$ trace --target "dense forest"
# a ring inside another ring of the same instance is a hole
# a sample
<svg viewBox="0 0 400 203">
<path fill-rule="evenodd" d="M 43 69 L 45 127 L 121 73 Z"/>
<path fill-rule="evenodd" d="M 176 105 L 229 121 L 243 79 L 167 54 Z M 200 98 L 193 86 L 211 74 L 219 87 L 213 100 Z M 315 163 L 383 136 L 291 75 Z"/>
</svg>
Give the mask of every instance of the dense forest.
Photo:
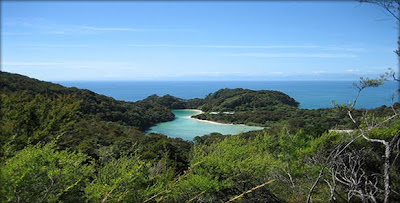
<svg viewBox="0 0 400 203">
<path fill-rule="evenodd" d="M 174 165 L 181 169 L 188 163 L 187 154 L 190 150 L 192 144 L 183 140 L 168 138 L 163 135 L 145 135 L 141 130 L 156 123 L 173 119 L 174 115 L 169 108 L 149 101 L 129 102 L 119 101 L 112 98 L 97 94 L 88 90 L 83 90 L 75 88 L 68 88 L 55 84 L 41 81 L 16 74 L 0 72 L 1 104 L 0 113 L 0 129 L 1 161 L 13 156 L 18 151 L 29 145 L 45 144 L 56 140 L 56 149 L 77 151 L 87 154 L 97 160 L 120 156 L 127 153 L 140 152 L 144 158 L 152 159 L 161 156 L 168 151 L 173 159 Z"/>
<path fill-rule="evenodd" d="M 2 202 L 231 202 L 382 202 L 389 198 L 391 202 L 400 202 L 400 164 L 398 160 L 400 124 L 398 115 L 400 104 L 369 110 L 357 109 L 343 105 L 336 108 L 310 110 L 298 108 L 299 103 L 289 96 L 277 91 L 257 91 L 241 89 L 222 89 L 201 99 L 183 100 L 170 95 L 160 96 L 154 95 L 137 102 L 125 102 L 84 90 L 65 87 L 15 74 L 0 72 L 0 161 L 0 197 Z M 197 108 L 205 111 L 198 118 L 227 122 L 269 126 L 266 130 L 230 135 L 213 134 L 196 137 L 192 142 L 159 134 L 144 134 L 143 130 L 155 123 L 172 120 L 174 116 L 170 109 Z M 366 80 L 359 84 L 362 88 L 376 85 L 373 80 Z M 329 129 L 353 129 L 347 132 L 333 131 Z M 235 112 L 232 114 L 211 114 L 211 112 Z"/>
<path fill-rule="evenodd" d="M 89 116 L 100 120 L 116 122 L 118 123 L 136 127 L 140 129 L 146 128 L 156 123 L 172 120 L 174 117 L 173 113 L 167 108 L 157 103 L 153 103 L 149 100 L 136 102 L 129 102 L 119 101 L 107 96 L 97 94 L 91 91 L 74 88 L 67 88 L 57 84 L 39 81 L 35 79 L 24 77 L 20 75 L 1 72 L 0 91 L 5 94 L 14 93 L 19 93 L 24 92 L 32 96 L 41 95 L 47 98 L 53 99 L 62 96 L 72 96 L 81 101 L 78 110 L 82 115 Z"/>
</svg>

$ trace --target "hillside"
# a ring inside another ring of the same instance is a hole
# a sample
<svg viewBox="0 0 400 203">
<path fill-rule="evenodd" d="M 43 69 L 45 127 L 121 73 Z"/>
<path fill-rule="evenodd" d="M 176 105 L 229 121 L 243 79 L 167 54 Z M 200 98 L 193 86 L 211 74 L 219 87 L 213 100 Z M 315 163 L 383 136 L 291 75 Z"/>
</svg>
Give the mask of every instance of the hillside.
<svg viewBox="0 0 400 203">
<path fill-rule="evenodd" d="M 145 135 L 141 130 L 156 123 L 170 120 L 175 117 L 168 107 L 149 101 L 129 102 L 119 101 L 107 96 L 97 94 L 92 91 L 74 88 L 67 88 L 60 85 L 42 81 L 16 74 L 0 72 L 0 154 L 1 160 L 11 157 L 16 153 L 29 145 L 44 144 L 56 141 L 57 149 L 69 149 L 85 153 L 96 160 L 115 158 L 125 154 L 138 153 L 142 154 L 142 158 L 148 160 L 159 159 L 168 151 L 171 161 L 167 161 L 180 172 L 188 162 L 186 153 L 180 153 L 181 150 L 188 152 L 192 144 L 181 139 L 175 139 L 169 138 L 164 135 Z"/>
<path fill-rule="evenodd" d="M 289 96 L 279 91 L 261 90 L 260 91 L 238 88 L 236 89 L 222 89 L 210 94 L 205 97 L 202 104 L 198 108 L 206 112 L 213 111 L 213 112 L 234 111 L 246 111 L 268 109 L 275 106 L 287 106 L 298 107 L 299 103 Z"/>
<path fill-rule="evenodd" d="M 0 72 L 0 90 L 2 94 L 7 94 L 24 91 L 30 95 L 36 95 L 40 94 L 50 98 L 55 98 L 61 96 L 73 96 L 82 101 L 78 110 L 83 115 L 93 117 L 100 120 L 117 122 L 119 123 L 137 127 L 139 129 L 144 129 L 156 123 L 172 120 L 174 117 L 173 113 L 166 107 L 156 103 L 146 101 L 132 102 L 119 101 L 107 96 L 97 94 L 89 90 L 73 88 L 67 88 L 57 84 L 42 81 L 17 74 L 13 74 L 4 72 Z"/>
<path fill-rule="evenodd" d="M 293 131 L 302 130 L 311 135 L 317 136 L 334 128 L 345 129 L 352 129 L 356 127 L 349 117 L 346 111 L 340 111 L 335 108 L 311 109 L 303 109 L 299 108 L 299 103 L 289 96 L 279 91 L 260 90 L 258 91 L 238 88 L 236 89 L 222 89 L 214 93 L 209 94 L 203 99 L 194 99 L 186 101 L 186 108 L 202 109 L 205 113 L 194 116 L 196 119 L 209 120 L 224 123 L 244 124 L 249 125 L 261 126 L 270 128 L 286 126 L 289 130 Z M 369 110 L 370 114 L 377 117 L 382 117 L 391 115 L 392 111 L 389 107 L 383 106 L 378 108 Z M 353 115 L 356 119 L 363 116 L 364 109 L 353 109 Z M 393 107 L 398 108 L 400 104 L 396 103 Z"/>
</svg>

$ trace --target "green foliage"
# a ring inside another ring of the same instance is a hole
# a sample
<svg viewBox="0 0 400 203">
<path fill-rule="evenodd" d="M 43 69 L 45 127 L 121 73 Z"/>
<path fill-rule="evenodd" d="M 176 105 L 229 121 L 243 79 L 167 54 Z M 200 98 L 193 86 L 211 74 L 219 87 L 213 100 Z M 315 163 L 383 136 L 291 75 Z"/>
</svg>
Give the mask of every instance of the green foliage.
<svg viewBox="0 0 400 203">
<path fill-rule="evenodd" d="M 274 106 L 269 108 L 258 109 L 254 111 L 240 111 L 233 114 L 215 114 L 205 113 L 194 116 L 196 118 L 204 120 L 210 120 L 223 123 L 230 123 L 251 125 L 269 127 L 287 127 L 291 132 L 295 132 L 301 130 L 308 134 L 318 137 L 323 133 L 333 128 L 344 129 L 354 129 L 356 126 L 348 116 L 347 111 L 348 108 L 335 108 L 313 109 L 301 109 L 289 106 Z M 373 117 L 383 117 L 391 115 L 393 113 L 391 107 L 383 106 L 378 108 L 369 110 L 369 115 Z M 364 109 L 354 109 L 352 112 L 354 118 L 359 118 L 363 117 Z M 397 110 L 400 104 L 395 104 L 394 106 Z"/>
<path fill-rule="evenodd" d="M 228 111 L 246 111 L 265 108 L 267 107 L 279 105 L 285 105 L 297 107 L 300 104 L 294 100 L 294 99 L 283 93 L 278 91 L 274 91 L 262 90 L 258 91 L 246 89 L 236 88 L 238 89 L 221 89 L 214 93 L 208 95 L 204 100 L 204 104 L 198 108 L 204 111 L 215 111 L 219 112 Z"/>
<path fill-rule="evenodd" d="M 359 90 L 361 90 L 370 87 L 377 87 L 383 85 L 384 81 L 386 80 L 387 74 L 383 74 L 385 75 L 381 75 L 380 78 L 376 79 L 371 79 L 367 77 L 367 78 L 360 77 L 360 81 L 357 83 L 353 83 L 353 87 L 354 86 Z"/>
<path fill-rule="evenodd" d="M 85 195 L 90 202 L 103 202 L 107 201 L 112 202 L 142 202 L 163 190 L 168 182 L 173 176 L 173 171 L 165 167 L 165 163 L 159 162 L 159 164 L 152 168 L 150 164 L 140 160 L 136 154 L 135 156 L 124 156 L 117 159 L 113 159 L 108 162 L 100 169 L 92 182 L 88 184 L 85 190 Z"/>
<path fill-rule="evenodd" d="M 148 160 L 159 160 L 162 158 L 166 158 L 166 164 L 170 167 L 176 169 L 176 173 L 178 174 L 184 171 L 188 167 L 190 160 L 190 154 L 193 144 L 193 143 L 184 140 L 180 138 L 171 138 L 161 134 L 153 134 L 152 134 L 141 137 L 143 138 L 137 143 L 138 149 L 138 153 L 141 154 L 143 159 Z"/>
<path fill-rule="evenodd" d="M 214 143 L 222 141 L 225 138 L 229 136 L 230 135 L 223 135 L 219 133 L 211 133 L 211 134 L 200 136 L 196 136 L 193 141 L 194 141 L 195 144 L 201 144 L 210 145 Z"/>
<path fill-rule="evenodd" d="M 301 130 L 307 134 L 317 137 L 323 133 L 333 128 L 344 129 L 354 129 L 356 126 L 347 115 L 347 107 L 343 108 L 305 109 L 298 108 L 299 103 L 287 95 L 276 91 L 258 91 L 243 89 L 222 89 L 212 94 L 210 94 L 204 99 L 187 100 L 186 104 L 192 108 L 202 109 L 205 113 L 194 116 L 196 119 L 209 120 L 224 123 L 244 124 L 249 125 L 269 127 L 273 127 L 277 126 L 281 127 L 286 126 L 292 133 Z M 369 111 L 372 116 L 381 117 L 391 115 L 391 108 L 383 106 Z M 365 79 L 359 84 L 364 87 L 382 84 L 384 76 L 379 80 Z M 360 118 L 363 116 L 363 110 L 353 109 L 353 117 Z M 223 113 L 227 111 L 232 113 Z"/>
<path fill-rule="evenodd" d="M 60 85 L 41 81 L 17 74 L 13 74 L 4 72 L 0 72 L 0 90 L 2 94 L 19 93 L 26 90 L 26 93 L 34 96 L 41 94 L 48 98 L 56 98 L 65 95 L 73 96 L 82 101 L 79 110 L 81 116 L 88 117 L 93 117 L 100 120 L 116 122 L 126 125 L 134 126 L 140 129 L 144 129 L 156 123 L 173 120 L 174 116 L 172 111 L 165 106 L 157 103 L 145 101 L 131 102 L 119 101 L 107 96 L 97 94 L 91 91 L 74 88 L 67 88 Z"/>
<path fill-rule="evenodd" d="M 29 144 L 35 144 L 39 142 L 47 142 L 63 134 L 74 125 L 78 117 L 77 115 L 79 106 L 81 102 L 80 100 L 73 96 L 62 96 L 51 98 L 39 94 L 35 96 L 30 95 L 26 91 L 21 93 L 13 93 L 9 95 L 4 94 L 0 95 L 2 103 L 0 110 L 1 117 L 0 118 L 0 136 L 1 156 L 10 156 L 16 151 L 21 149 Z"/>
<path fill-rule="evenodd" d="M 18 151 L 14 157 L 1 164 L 0 172 L 1 186 L 1 195 L 4 201 L 11 202 L 29 201 L 32 202 L 52 202 L 61 201 L 78 202 L 83 200 L 81 195 L 77 195 L 83 192 L 83 187 L 89 180 L 90 175 L 94 172 L 90 158 L 85 154 L 66 151 L 56 151 L 53 144 L 49 143 L 42 147 L 39 145 L 29 146 L 22 150 Z"/>
<path fill-rule="evenodd" d="M 152 95 L 141 101 L 148 103 L 151 103 L 159 105 L 166 107 L 170 109 L 185 109 L 186 107 L 186 101 L 185 101 L 182 99 L 181 99 L 168 94 L 161 97 L 160 97 L 156 95 Z"/>
<path fill-rule="evenodd" d="M 9 158 L 17 151 L 22 149 L 29 144 L 44 143 L 57 140 L 56 144 L 59 149 L 69 149 L 82 152 L 89 155 L 99 161 L 108 160 L 112 158 L 118 158 L 123 154 L 131 154 L 136 150 L 143 154 L 146 160 L 159 160 L 165 153 L 169 154 L 168 165 L 178 171 L 184 170 L 189 162 L 188 153 L 191 147 L 191 143 L 178 139 L 174 139 L 159 135 L 145 135 L 139 130 L 159 122 L 173 119 L 174 115 L 168 106 L 170 101 L 181 100 L 167 95 L 161 98 L 151 96 L 149 99 L 133 103 L 129 102 L 118 101 L 106 96 L 96 94 L 90 91 L 73 88 L 66 88 L 59 85 L 41 81 L 16 74 L 0 72 L 1 79 L 0 83 L 1 97 L 0 116 L 0 154 L 1 159 Z"/>
<path fill-rule="evenodd" d="M 82 120 L 75 124 L 73 129 L 57 139 L 57 146 L 61 149 L 69 148 L 89 155 L 100 162 L 106 162 L 113 159 L 117 159 L 122 156 L 136 153 L 140 154 L 143 160 L 154 162 L 159 160 L 167 154 L 167 158 L 166 162 L 170 168 L 175 169 L 177 173 L 183 171 L 188 166 L 189 160 L 189 153 L 193 144 L 178 138 L 170 138 L 164 135 L 154 134 L 146 135 L 134 128 L 113 122 L 98 121 L 91 119 L 93 120 Z"/>
<path fill-rule="evenodd" d="M 205 201 L 225 201 L 234 196 L 253 187 L 263 183 L 270 179 L 274 178 L 274 174 L 282 168 L 282 162 L 275 158 L 267 149 L 268 140 L 267 136 L 258 136 L 253 139 L 244 139 L 239 136 L 231 136 L 219 142 L 210 145 L 200 144 L 194 147 L 189 172 L 181 178 L 177 184 L 172 188 L 171 197 L 176 201 L 186 201 L 193 198 Z M 258 196 L 259 201 L 264 201 L 273 200 L 271 192 L 264 188 L 260 190 L 266 195 L 264 196 Z"/>
</svg>

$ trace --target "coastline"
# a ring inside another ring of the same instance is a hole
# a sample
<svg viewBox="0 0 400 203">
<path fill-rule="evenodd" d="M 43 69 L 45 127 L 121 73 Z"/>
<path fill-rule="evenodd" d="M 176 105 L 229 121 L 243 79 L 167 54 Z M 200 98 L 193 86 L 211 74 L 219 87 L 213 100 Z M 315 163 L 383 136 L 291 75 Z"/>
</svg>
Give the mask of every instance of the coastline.
<svg viewBox="0 0 400 203">
<path fill-rule="evenodd" d="M 187 117 L 190 119 L 195 120 L 201 122 L 210 123 L 210 124 L 225 125 L 234 125 L 245 126 L 244 124 L 240 124 L 226 123 L 221 123 L 213 121 L 206 120 L 196 119 L 198 118 Z"/>
<path fill-rule="evenodd" d="M 202 110 L 196 109 L 182 109 L 184 110 L 188 110 L 195 111 L 196 113 L 190 116 L 186 116 L 182 118 L 186 118 L 198 121 L 199 122 L 203 122 L 212 124 L 221 125 L 234 125 L 243 126 L 247 126 L 249 125 L 241 124 L 226 123 L 214 122 L 216 121 L 203 120 L 195 118 L 192 118 L 192 116 L 198 115 L 204 113 Z M 265 127 L 255 126 L 250 126 L 253 127 L 258 127 L 263 128 Z"/>
</svg>

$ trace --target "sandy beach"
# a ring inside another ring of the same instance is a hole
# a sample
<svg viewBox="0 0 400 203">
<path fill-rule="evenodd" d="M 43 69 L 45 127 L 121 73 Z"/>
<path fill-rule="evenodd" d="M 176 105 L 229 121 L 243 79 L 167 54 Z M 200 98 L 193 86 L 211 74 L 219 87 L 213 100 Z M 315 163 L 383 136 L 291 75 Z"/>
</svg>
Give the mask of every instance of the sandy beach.
<svg viewBox="0 0 400 203">
<path fill-rule="evenodd" d="M 247 126 L 243 124 L 224 123 L 214 122 L 216 121 L 203 120 L 195 118 L 192 118 L 192 116 L 198 115 L 204 113 L 202 110 L 196 109 L 185 109 L 183 110 L 188 110 L 195 111 L 196 113 L 190 116 L 186 116 L 183 118 L 187 118 L 201 122 L 210 123 L 210 124 L 225 125 L 232 125 Z"/>
</svg>

